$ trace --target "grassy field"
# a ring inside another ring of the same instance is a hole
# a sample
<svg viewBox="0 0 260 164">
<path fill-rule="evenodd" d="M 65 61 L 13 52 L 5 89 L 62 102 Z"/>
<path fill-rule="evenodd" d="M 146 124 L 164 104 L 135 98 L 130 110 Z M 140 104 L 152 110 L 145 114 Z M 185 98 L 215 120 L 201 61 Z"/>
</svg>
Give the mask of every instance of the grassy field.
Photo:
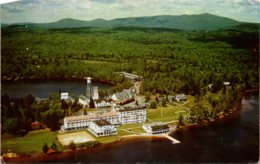
<svg viewBox="0 0 260 164">
<path fill-rule="evenodd" d="M 10 151 L 14 152 L 23 153 L 41 153 L 42 151 L 42 146 L 43 146 L 45 142 L 49 145 L 47 146 L 51 146 L 54 141 L 58 147 L 59 151 L 63 150 L 63 148 L 59 142 L 56 139 L 57 132 L 52 132 L 48 129 L 43 129 L 45 130 L 37 130 L 29 132 L 26 136 L 21 137 L 7 138 L 2 138 L 1 147 L 2 152 L 6 152 L 10 150 Z"/>
<path fill-rule="evenodd" d="M 149 121 L 162 122 L 166 122 L 177 121 L 180 115 L 185 116 L 183 117 L 187 116 L 188 112 L 190 107 L 194 105 L 194 97 L 190 96 L 188 96 L 187 101 L 172 103 L 166 105 L 168 106 L 165 107 L 159 106 L 155 109 L 148 109 L 147 112 L 147 117 Z"/>
</svg>

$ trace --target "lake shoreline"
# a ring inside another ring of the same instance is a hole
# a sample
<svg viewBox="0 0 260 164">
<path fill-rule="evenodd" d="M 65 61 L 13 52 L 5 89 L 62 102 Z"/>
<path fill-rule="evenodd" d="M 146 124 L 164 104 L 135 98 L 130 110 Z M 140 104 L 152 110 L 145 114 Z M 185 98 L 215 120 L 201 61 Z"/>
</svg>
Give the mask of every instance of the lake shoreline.
<svg viewBox="0 0 260 164">
<path fill-rule="evenodd" d="M 55 77 L 45 78 L 41 78 L 33 76 L 27 77 L 22 77 L 14 78 L 5 76 L 1 78 L 1 83 L 5 84 L 6 83 L 12 83 L 24 81 L 25 82 L 31 82 L 48 81 L 64 81 L 64 80 L 68 81 L 85 82 L 86 82 L 86 77 L 69 76 L 61 77 Z M 110 80 L 93 79 L 91 80 L 94 82 L 103 83 L 111 85 L 116 85 L 116 83 Z"/>
<path fill-rule="evenodd" d="M 62 152 L 58 152 L 51 154 L 40 153 L 24 154 L 18 157 L 10 158 L 4 158 L 4 161 L 7 162 L 15 162 L 13 163 L 20 162 L 41 162 L 45 162 L 50 159 L 55 159 L 60 155 L 69 155 L 80 152 L 87 151 L 91 151 L 97 148 L 102 149 L 108 147 L 117 142 L 125 141 L 130 142 L 137 139 L 142 139 L 161 140 L 165 138 L 166 137 L 159 135 L 125 135 L 127 136 L 123 136 L 110 142 L 104 143 L 99 144 L 92 147 L 88 147 L 78 148 L 74 150 L 69 150 L 71 149 Z"/>
<path fill-rule="evenodd" d="M 175 130 L 173 133 L 181 131 L 183 131 L 191 129 L 196 129 L 205 127 L 215 124 L 223 122 L 230 120 L 239 114 L 240 109 L 234 109 L 234 107 L 230 113 L 225 115 L 225 116 L 218 117 L 213 120 L 205 120 L 200 123 L 196 124 L 191 124 L 185 125 Z"/>
<path fill-rule="evenodd" d="M 56 159 L 56 156 L 63 154 L 63 155 L 67 155 L 83 151 L 90 151 L 96 148 L 100 148 L 108 146 L 114 143 L 123 141 L 127 140 L 132 141 L 130 140 L 143 139 L 149 139 L 156 140 L 165 139 L 165 137 L 161 135 L 151 135 L 133 134 L 135 135 L 130 135 L 122 136 L 119 138 L 114 140 L 107 143 L 103 143 L 96 145 L 93 147 L 88 147 L 78 148 L 75 150 L 67 150 L 62 152 L 58 152 L 53 154 L 48 155 L 43 153 L 38 153 L 26 154 L 25 152 L 25 155 L 13 158 L 6 158 L 5 161 L 8 162 L 33 162 L 38 161 L 37 159 L 41 160 L 39 161 L 44 161 L 50 158 Z M 220 118 L 217 118 L 212 121 L 200 123 L 201 124 L 192 124 L 183 126 L 170 132 L 169 134 L 173 134 L 191 129 L 196 129 L 205 127 L 214 124 L 229 120 L 236 116 L 239 112 L 241 107 L 241 102 L 239 102 L 232 110 L 229 114 Z"/>
<path fill-rule="evenodd" d="M 235 106 L 229 111 L 230 112 L 224 115 L 218 116 L 212 120 L 205 120 L 200 123 L 196 124 L 192 124 L 181 126 L 183 127 L 177 128 L 173 133 L 172 131 L 173 135 L 175 132 L 183 131 L 191 129 L 195 129 L 204 127 L 223 122 L 230 120 L 239 114 L 240 109 L 241 111 L 242 104 L 242 100 L 244 99 L 241 99 L 241 100 L 237 102 Z M 252 89 L 245 89 L 240 92 L 241 93 L 243 97 L 248 93 L 254 93 L 259 92 L 259 88 L 254 88 Z"/>
</svg>

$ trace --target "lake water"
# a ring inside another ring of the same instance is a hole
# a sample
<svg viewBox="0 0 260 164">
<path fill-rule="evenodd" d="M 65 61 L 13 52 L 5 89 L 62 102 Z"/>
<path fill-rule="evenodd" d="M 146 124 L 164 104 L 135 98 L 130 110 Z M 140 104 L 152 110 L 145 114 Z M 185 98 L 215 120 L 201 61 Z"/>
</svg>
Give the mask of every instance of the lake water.
<svg viewBox="0 0 260 164">
<path fill-rule="evenodd" d="M 63 92 L 75 93 L 79 95 L 80 94 L 85 94 L 86 90 L 86 82 L 76 81 L 36 81 L 32 82 L 24 81 L 20 81 L 16 82 L 2 83 L 1 88 L 1 94 L 7 93 L 10 97 L 14 97 L 16 98 L 21 97 L 28 94 L 32 94 L 35 97 L 45 98 L 49 96 L 51 92 L 52 93 L 55 92 L 59 92 L 59 88 Z M 101 88 L 108 88 L 112 86 L 108 84 L 96 82 L 92 84 Z"/>
<path fill-rule="evenodd" d="M 204 127 L 193 129 L 188 129 L 173 133 L 171 135 L 182 142 L 179 144 L 172 144 L 168 139 L 130 139 L 106 145 L 98 146 L 94 148 L 68 153 L 59 154 L 35 159 L 29 159 L 29 161 L 34 162 L 46 161 L 51 162 L 75 162 L 79 163 L 104 162 L 116 163 L 129 162 L 133 163 L 140 162 L 152 162 L 156 163 L 163 162 L 240 162 L 246 163 L 251 162 L 257 162 L 259 159 L 259 95 L 252 95 L 248 98 L 242 100 L 242 110 L 240 111 L 233 117 L 227 120 L 218 122 L 206 127 Z"/>
</svg>

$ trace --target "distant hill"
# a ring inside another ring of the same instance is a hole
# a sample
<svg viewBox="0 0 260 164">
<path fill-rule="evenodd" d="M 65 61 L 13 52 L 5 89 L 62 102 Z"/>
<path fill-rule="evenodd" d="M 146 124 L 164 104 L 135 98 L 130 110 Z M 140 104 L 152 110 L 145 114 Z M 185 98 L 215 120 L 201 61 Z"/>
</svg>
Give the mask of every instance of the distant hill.
<svg viewBox="0 0 260 164">
<path fill-rule="evenodd" d="M 188 15 L 174 16 L 166 15 L 160 16 L 142 17 L 128 18 L 124 18 L 116 19 L 112 20 L 114 26 L 131 26 L 146 27 L 167 28 L 185 30 L 216 30 L 222 28 L 230 27 L 232 26 L 236 26 L 240 24 L 240 22 L 227 18 L 221 17 L 206 13 L 207 14 L 193 15 Z"/>
<path fill-rule="evenodd" d="M 65 19 L 60 20 L 56 22 L 49 23 L 31 24 L 36 27 L 54 28 L 71 28 L 88 27 L 108 27 L 109 21 L 102 19 L 97 19 L 89 21 L 78 20 L 69 18 L 65 18 Z"/>
<path fill-rule="evenodd" d="M 56 22 L 48 23 L 31 23 L 27 25 L 35 27 L 52 28 L 66 28 L 89 27 L 108 27 L 112 28 L 117 27 L 126 27 L 130 26 L 135 27 L 163 28 L 173 29 L 186 30 L 217 30 L 223 28 L 233 27 L 241 24 L 242 23 L 228 18 L 218 16 L 207 13 L 203 14 L 195 15 L 183 15 L 177 16 L 165 15 L 155 16 L 139 17 L 121 18 L 110 20 L 98 19 L 87 21 L 72 19 L 68 18 L 60 20 Z"/>
</svg>

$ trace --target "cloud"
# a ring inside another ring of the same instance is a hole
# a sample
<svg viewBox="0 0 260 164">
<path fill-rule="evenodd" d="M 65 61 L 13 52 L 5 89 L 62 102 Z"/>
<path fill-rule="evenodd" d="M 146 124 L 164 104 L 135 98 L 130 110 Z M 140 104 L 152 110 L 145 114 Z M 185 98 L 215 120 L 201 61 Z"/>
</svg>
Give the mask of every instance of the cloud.
<svg viewBox="0 0 260 164">
<path fill-rule="evenodd" d="M 7 12 L 14 13 L 20 13 L 24 11 L 24 10 L 21 6 L 17 5 L 4 4 L 6 5 L 1 5 L 1 9 Z"/>
<path fill-rule="evenodd" d="M 37 0 L 21 0 L 16 3 L 23 5 L 29 4 L 36 3 L 36 4 L 40 2 Z"/>
<path fill-rule="evenodd" d="M 117 3 L 123 2 L 119 0 L 90 0 L 93 2 L 101 3 L 104 4 L 102 3 L 106 4 Z"/>
</svg>

